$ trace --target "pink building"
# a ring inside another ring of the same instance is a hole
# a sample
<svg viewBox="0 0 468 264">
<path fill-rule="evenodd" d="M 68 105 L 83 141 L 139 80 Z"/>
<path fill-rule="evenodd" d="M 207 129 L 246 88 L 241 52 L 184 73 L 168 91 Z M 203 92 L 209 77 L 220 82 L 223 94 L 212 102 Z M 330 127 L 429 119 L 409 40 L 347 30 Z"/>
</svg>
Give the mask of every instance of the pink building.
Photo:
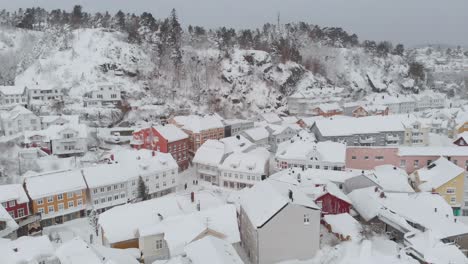
<svg viewBox="0 0 468 264">
<path fill-rule="evenodd" d="M 461 147 L 348 147 L 346 153 L 346 168 L 368 170 L 380 165 L 389 164 L 402 168 L 409 174 L 420 168 L 424 167 L 437 159 L 441 156 L 445 157 L 460 167 L 468 171 L 468 149 Z"/>
</svg>

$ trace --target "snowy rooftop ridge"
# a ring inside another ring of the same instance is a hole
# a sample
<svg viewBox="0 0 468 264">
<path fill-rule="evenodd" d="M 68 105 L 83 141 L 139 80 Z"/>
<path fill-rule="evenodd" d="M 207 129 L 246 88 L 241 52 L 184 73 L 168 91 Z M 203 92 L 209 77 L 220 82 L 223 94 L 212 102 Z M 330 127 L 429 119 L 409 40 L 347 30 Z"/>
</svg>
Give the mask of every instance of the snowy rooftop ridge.
<svg viewBox="0 0 468 264">
<path fill-rule="evenodd" d="M 419 189 L 423 191 L 430 191 L 435 188 L 439 187 L 460 175 L 464 172 L 464 169 L 454 164 L 443 157 L 439 158 L 426 167 L 420 169 L 415 172 L 419 177 L 419 180 L 423 183 L 418 186 Z"/>
<path fill-rule="evenodd" d="M 81 170 L 68 170 L 64 171 L 58 171 L 32 175 L 24 178 L 26 189 L 29 195 L 33 200 L 46 197 L 52 195 L 81 190 L 85 190 L 87 187 L 82 175 Z"/>
</svg>

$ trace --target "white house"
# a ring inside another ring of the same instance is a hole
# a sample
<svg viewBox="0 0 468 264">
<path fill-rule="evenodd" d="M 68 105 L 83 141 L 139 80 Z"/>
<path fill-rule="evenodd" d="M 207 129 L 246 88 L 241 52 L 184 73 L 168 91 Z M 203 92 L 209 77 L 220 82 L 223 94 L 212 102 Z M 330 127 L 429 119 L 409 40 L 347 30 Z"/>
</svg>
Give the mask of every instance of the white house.
<svg viewBox="0 0 468 264">
<path fill-rule="evenodd" d="M 268 112 L 270 113 L 263 113 L 258 115 L 257 120 L 257 121 L 261 122 L 263 121 L 270 124 L 281 124 L 282 120 L 280 116 L 277 114 L 273 112 Z"/>
<path fill-rule="evenodd" d="M 260 127 L 256 127 L 242 131 L 241 134 L 253 143 L 258 146 L 267 147 L 269 147 L 269 138 L 270 134 L 266 128 L 262 126 L 258 126 Z"/>
<path fill-rule="evenodd" d="M 280 170 L 293 167 L 321 169 L 328 170 L 344 170 L 345 167 L 346 145 L 341 143 L 329 141 L 317 142 L 304 138 L 299 138 L 295 137 L 295 138 L 283 143 L 278 149 L 275 156 L 276 166 L 276 170 Z"/>
<path fill-rule="evenodd" d="M 232 154 L 225 159 L 223 163 L 219 165 L 220 177 L 220 185 L 228 188 L 239 189 L 249 187 L 258 182 L 265 179 L 269 176 L 269 163 L 270 153 L 264 148 L 260 147 L 246 153 L 241 152 Z"/>
<path fill-rule="evenodd" d="M 272 180 L 267 180 L 256 184 L 251 188 L 243 192 L 240 197 L 240 211 L 239 222 L 242 245 L 249 259 L 251 264 L 261 264 L 274 263 L 294 259 L 302 260 L 311 259 L 319 249 L 320 231 L 320 216 L 321 212 L 318 206 L 297 187 L 288 183 Z"/>
<path fill-rule="evenodd" d="M 128 196 L 131 201 L 137 199 L 138 192 L 137 194 L 138 177 L 141 176 L 148 188 L 148 193 L 151 198 L 159 197 L 174 192 L 176 187 L 179 182 L 178 166 L 176 161 L 170 153 L 165 153 L 143 149 L 137 150 L 122 149 L 118 151 L 113 151 L 111 155 L 117 163 L 122 164 L 131 168 L 136 172 L 131 174 L 128 186 Z"/>
<path fill-rule="evenodd" d="M 237 219 L 237 213 L 235 205 L 224 205 L 195 212 L 194 213 L 165 217 L 161 214 L 161 221 L 152 225 L 143 227 L 138 229 L 139 241 L 139 247 L 144 257 L 145 263 L 150 264 L 156 260 L 167 259 L 185 254 L 185 246 L 188 244 L 208 236 L 212 236 L 225 241 L 232 245 L 238 246 L 240 241 L 240 237 Z"/>
<path fill-rule="evenodd" d="M 0 107 L 9 107 L 17 105 L 27 106 L 27 97 L 26 93 L 25 88 L 24 86 L 0 86 Z"/>
<path fill-rule="evenodd" d="M 122 99 L 121 90 L 117 88 L 113 85 L 109 84 L 110 85 L 102 85 L 94 90 L 86 93 L 85 94 L 83 99 L 85 107 L 89 106 L 90 107 L 114 106 L 118 105 Z"/>
<path fill-rule="evenodd" d="M 40 118 L 35 115 L 34 113 L 20 105 L 18 105 L 9 111 L 0 112 L 0 127 L 3 135 L 7 136 L 28 131 L 38 130 L 41 129 L 41 123 Z"/>
<path fill-rule="evenodd" d="M 42 129 L 45 129 L 53 125 L 58 125 L 75 124 L 79 124 L 79 115 L 51 115 L 47 116 L 40 116 L 42 125 Z"/>
<path fill-rule="evenodd" d="M 87 126 L 84 124 L 69 124 L 65 125 L 52 125 L 43 130 L 37 131 L 29 131 L 25 132 L 25 136 L 24 143 L 29 146 L 48 148 L 54 155 L 61 156 L 83 155 L 87 150 Z"/>
<path fill-rule="evenodd" d="M 268 142 L 270 147 L 270 151 L 274 152 L 276 151 L 279 144 L 288 140 L 297 134 L 297 131 L 290 126 L 276 125 L 267 125 L 266 128 L 269 133 Z"/>
<path fill-rule="evenodd" d="M 214 185 L 219 185 L 219 169 L 218 167 L 227 156 L 228 154 L 225 149 L 225 144 L 217 140 L 207 140 L 196 152 L 194 157 L 192 161 L 195 167 L 196 173 L 197 178 L 204 180 L 213 184 Z"/>
<path fill-rule="evenodd" d="M 63 94 L 62 89 L 55 87 L 57 88 L 38 86 L 40 85 L 34 85 L 36 86 L 32 86 L 26 87 L 26 89 L 28 100 L 28 106 L 30 106 L 34 104 L 43 104 L 52 101 L 62 101 L 63 99 Z"/>
</svg>

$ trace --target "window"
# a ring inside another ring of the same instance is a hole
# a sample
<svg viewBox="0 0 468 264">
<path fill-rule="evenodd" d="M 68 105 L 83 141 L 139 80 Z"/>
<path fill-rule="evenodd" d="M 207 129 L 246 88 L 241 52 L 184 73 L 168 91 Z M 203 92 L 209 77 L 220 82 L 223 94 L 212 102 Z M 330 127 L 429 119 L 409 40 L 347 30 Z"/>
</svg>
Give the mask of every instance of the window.
<svg viewBox="0 0 468 264">
<path fill-rule="evenodd" d="M 163 187 L 166 187 L 166 182 L 164 180 L 163 184 Z"/>
<path fill-rule="evenodd" d="M 58 206 L 58 211 L 63 211 L 64 209 L 64 204 L 63 203 L 59 203 Z"/>
<path fill-rule="evenodd" d="M 48 202 L 53 202 L 53 196 L 49 196 L 47 199 Z"/>
<path fill-rule="evenodd" d="M 13 201 L 9 201 L 9 207 L 14 207 L 16 203 L 15 200 L 11 200 Z"/>
<path fill-rule="evenodd" d="M 79 206 L 83 204 L 83 203 L 82 199 L 78 199 L 77 202 L 77 206 Z"/>
<path fill-rule="evenodd" d="M 414 160 L 414 164 L 413 162 L 414 166 L 415 167 L 419 167 L 419 161 L 418 160 Z"/>
<path fill-rule="evenodd" d="M 384 160 L 384 157 L 382 156 L 375 156 L 375 160 Z"/>
<path fill-rule="evenodd" d="M 120 198 L 123 198 L 121 199 L 125 198 L 125 193 L 121 193 L 120 196 Z"/>
<path fill-rule="evenodd" d="M 107 189 L 107 191 L 111 191 L 112 187 L 111 189 L 111 186 L 108 186 Z"/>
<path fill-rule="evenodd" d="M 17 210 L 18 218 L 25 216 L 24 215 L 24 210 L 25 209 L 21 208 Z"/>
<path fill-rule="evenodd" d="M 156 183 L 156 189 L 159 189 L 159 183 Z"/>
<path fill-rule="evenodd" d="M 74 206 L 74 202 L 73 201 L 69 201 L 68 204 L 68 208 L 73 208 Z"/>
<path fill-rule="evenodd" d="M 104 188 L 100 188 L 100 191 L 103 192 L 106 190 Z"/>
<path fill-rule="evenodd" d="M 124 184 L 120 184 L 120 188 L 124 188 Z"/>
<path fill-rule="evenodd" d="M 447 194 L 454 194 L 456 189 L 454 188 L 447 188 L 446 191 Z"/>
<path fill-rule="evenodd" d="M 452 204 L 456 203 L 456 197 L 454 196 L 453 195 L 450 199 L 450 203 Z"/>
<path fill-rule="evenodd" d="M 358 158 L 356 156 L 352 156 L 352 160 L 356 160 Z"/>
<path fill-rule="evenodd" d="M 369 156 L 365 156 L 364 158 L 365 160 L 369 160 Z"/>
<path fill-rule="evenodd" d="M 48 213 L 53 213 L 54 211 L 54 207 L 52 206 L 48 206 Z"/>
<path fill-rule="evenodd" d="M 172 179 L 172 184 L 175 184 L 175 179 Z"/>
<path fill-rule="evenodd" d="M 163 240 L 157 240 L 156 243 L 156 249 L 159 250 L 163 248 Z"/>
<path fill-rule="evenodd" d="M 406 167 L 406 160 L 400 160 L 400 167 L 404 167 L 402 168 Z"/>
<path fill-rule="evenodd" d="M 108 202 L 111 202 L 112 200 L 112 196 L 108 196 L 107 199 Z"/>
<path fill-rule="evenodd" d="M 308 214 L 304 214 L 304 220 L 303 218 L 304 224 L 308 225 L 309 223 L 310 225 L 310 215 Z"/>
<path fill-rule="evenodd" d="M 67 198 L 71 199 L 72 197 L 73 199 L 73 192 L 68 192 L 67 194 Z"/>
<path fill-rule="evenodd" d="M 97 198 L 95 201 L 94 199 L 94 204 L 97 205 L 99 204 L 99 200 Z"/>
<path fill-rule="evenodd" d="M 40 207 L 42 208 L 38 208 L 38 213 L 43 214 L 44 212 L 44 208 Z"/>
<path fill-rule="evenodd" d="M 114 190 L 118 189 L 118 185 L 114 185 Z"/>
<path fill-rule="evenodd" d="M 94 189 L 93 192 L 95 194 L 97 194 L 98 190 L 96 189 Z"/>
<path fill-rule="evenodd" d="M 114 195 L 114 200 L 118 200 L 119 199 L 119 195 L 117 194 L 118 195 Z"/>
<path fill-rule="evenodd" d="M 7 202 L 3 202 L 2 205 L 4 208 L 7 208 Z"/>
<path fill-rule="evenodd" d="M 57 194 L 57 199 L 59 200 L 63 200 L 63 194 L 59 194 L 58 196 Z"/>
<path fill-rule="evenodd" d="M 106 199 L 105 198 L 101 198 L 101 203 L 105 203 L 106 201 Z"/>
<path fill-rule="evenodd" d="M 37 206 L 38 205 L 42 205 L 43 203 L 43 199 L 42 198 L 37 200 L 36 201 Z"/>
</svg>

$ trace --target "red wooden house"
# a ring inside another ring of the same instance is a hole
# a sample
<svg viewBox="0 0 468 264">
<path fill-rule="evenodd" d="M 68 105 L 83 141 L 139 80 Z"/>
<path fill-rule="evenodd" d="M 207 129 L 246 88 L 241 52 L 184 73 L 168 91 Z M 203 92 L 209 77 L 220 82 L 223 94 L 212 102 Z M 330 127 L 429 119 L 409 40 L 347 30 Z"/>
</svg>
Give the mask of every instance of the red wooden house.
<svg viewBox="0 0 468 264">
<path fill-rule="evenodd" d="M 330 117 L 336 115 L 341 115 L 343 114 L 343 110 L 338 104 L 334 103 L 324 103 L 326 104 L 321 104 L 317 106 L 313 109 L 314 115 L 319 116 Z"/>
<path fill-rule="evenodd" d="M 334 214 L 349 213 L 352 206 L 352 202 L 337 186 L 332 183 L 324 185 L 319 185 L 316 187 L 322 189 L 317 192 L 314 200 L 317 205 L 322 208 L 322 215 Z"/>
<path fill-rule="evenodd" d="M 6 210 L 12 217 L 14 219 L 18 222 L 22 219 L 27 217 L 31 214 L 29 208 L 29 199 L 22 185 L 18 184 L 10 184 L 6 185 L 0 185 L 0 202 Z"/>
<path fill-rule="evenodd" d="M 159 151 L 165 153 L 170 153 L 177 162 L 179 166 L 179 170 L 183 170 L 187 169 L 189 164 L 188 149 L 188 135 L 178 127 L 168 124 L 169 125 L 156 126 L 139 130 L 133 133 L 133 139 L 131 143 L 132 147 L 139 149 L 147 149 Z"/>
</svg>

